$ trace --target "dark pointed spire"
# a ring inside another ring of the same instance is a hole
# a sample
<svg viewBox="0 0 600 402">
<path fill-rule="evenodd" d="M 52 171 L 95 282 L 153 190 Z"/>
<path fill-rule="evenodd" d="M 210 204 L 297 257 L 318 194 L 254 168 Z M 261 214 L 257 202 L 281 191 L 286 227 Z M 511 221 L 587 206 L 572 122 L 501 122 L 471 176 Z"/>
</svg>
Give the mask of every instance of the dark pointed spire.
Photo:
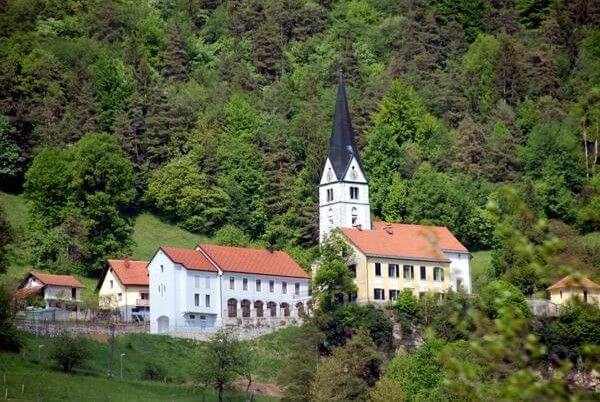
<svg viewBox="0 0 600 402">
<path fill-rule="evenodd" d="M 341 55 L 339 65 L 338 87 L 334 118 L 332 132 L 329 142 L 329 150 L 328 155 L 338 180 L 342 180 L 343 176 L 354 155 L 359 162 L 359 155 L 355 143 L 355 138 L 348 106 L 342 65 L 343 55 Z"/>
</svg>

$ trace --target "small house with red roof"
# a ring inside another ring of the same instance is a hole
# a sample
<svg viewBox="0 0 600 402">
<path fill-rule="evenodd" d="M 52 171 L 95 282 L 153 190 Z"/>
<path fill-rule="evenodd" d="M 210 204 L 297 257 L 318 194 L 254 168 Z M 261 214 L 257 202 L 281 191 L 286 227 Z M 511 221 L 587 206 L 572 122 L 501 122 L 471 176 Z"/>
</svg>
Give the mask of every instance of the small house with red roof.
<svg viewBox="0 0 600 402">
<path fill-rule="evenodd" d="M 572 274 L 563 278 L 551 286 L 547 289 L 550 295 L 550 301 L 557 305 L 562 305 L 573 299 L 577 298 L 585 303 L 594 304 L 600 306 L 600 285 L 585 277 L 579 274 Z"/>
<path fill-rule="evenodd" d="M 283 322 L 301 318 L 304 314 L 309 297 L 308 290 L 308 274 L 285 252 L 265 249 L 200 244 L 194 248 L 161 247 L 148 264 L 151 333 L 188 333 L 196 331 L 216 329 L 225 325 L 239 325 L 272 321 Z"/>
<path fill-rule="evenodd" d="M 148 320 L 150 304 L 149 297 L 149 286 L 148 261 L 130 260 L 127 258 L 123 259 L 109 259 L 102 272 L 96 288 L 99 296 L 99 308 L 118 311 L 123 321 L 131 321 L 144 322 Z"/>
<path fill-rule="evenodd" d="M 446 227 L 421 225 L 391 224 L 372 220 L 369 196 L 369 182 L 357 148 L 341 70 L 340 72 L 336 104 L 328 152 L 319 184 L 319 219 L 320 243 L 325 242 L 332 231 L 339 229 L 345 239 L 355 251 L 354 260 L 349 267 L 354 276 L 358 289 L 357 302 L 382 303 L 395 299 L 401 290 L 409 289 L 417 296 L 423 296 L 427 293 L 443 294 L 451 289 L 462 289 L 471 293 L 470 252 Z"/>
<path fill-rule="evenodd" d="M 24 279 L 18 289 L 13 296 L 16 299 L 27 299 L 35 295 L 39 295 L 45 302 L 46 308 L 53 307 L 62 307 L 67 304 L 76 306 L 81 300 L 81 290 L 86 287 L 71 275 L 57 275 L 38 272 L 30 272 Z"/>
</svg>

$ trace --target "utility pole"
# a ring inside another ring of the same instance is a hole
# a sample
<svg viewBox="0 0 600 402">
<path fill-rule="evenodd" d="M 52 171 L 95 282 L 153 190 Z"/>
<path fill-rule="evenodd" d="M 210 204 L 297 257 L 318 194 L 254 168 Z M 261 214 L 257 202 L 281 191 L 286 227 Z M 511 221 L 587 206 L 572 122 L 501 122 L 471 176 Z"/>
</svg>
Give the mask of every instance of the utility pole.
<svg viewBox="0 0 600 402">
<path fill-rule="evenodd" d="M 121 353 L 120 356 L 120 376 L 121 382 L 123 379 L 123 358 L 125 355 L 125 353 Z"/>
</svg>

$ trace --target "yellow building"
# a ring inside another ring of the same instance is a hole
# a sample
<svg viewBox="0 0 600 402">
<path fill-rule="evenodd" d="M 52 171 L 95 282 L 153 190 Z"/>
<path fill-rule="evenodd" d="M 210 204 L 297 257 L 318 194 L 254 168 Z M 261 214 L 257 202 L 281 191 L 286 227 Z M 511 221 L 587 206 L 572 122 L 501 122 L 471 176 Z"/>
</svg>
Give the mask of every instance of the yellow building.
<svg viewBox="0 0 600 402">
<path fill-rule="evenodd" d="M 449 250 L 464 255 L 467 271 L 462 275 L 468 277 L 469 252 L 446 228 L 420 225 L 384 224 L 376 221 L 370 230 L 342 228 L 341 232 L 355 252 L 349 267 L 353 273 L 358 290 L 356 297 L 357 303 L 385 303 L 396 298 L 399 292 L 409 288 L 415 296 L 421 298 L 430 292 L 441 296 L 456 286 L 463 288 L 457 274 L 462 274 L 462 266 L 458 264 L 454 265 L 444 250 Z"/>
<path fill-rule="evenodd" d="M 148 261 L 132 261 L 125 259 L 123 260 L 109 260 L 102 273 L 96 289 L 99 296 L 99 305 L 101 309 L 116 310 L 120 311 L 121 319 L 125 321 L 146 321 L 149 317 L 149 281 L 147 265 Z"/>
<path fill-rule="evenodd" d="M 560 305 L 564 305 L 569 299 L 578 298 L 586 303 L 600 305 L 600 286 L 587 278 L 574 275 L 568 275 L 547 289 L 550 294 L 550 301 L 555 304 Z"/>
</svg>

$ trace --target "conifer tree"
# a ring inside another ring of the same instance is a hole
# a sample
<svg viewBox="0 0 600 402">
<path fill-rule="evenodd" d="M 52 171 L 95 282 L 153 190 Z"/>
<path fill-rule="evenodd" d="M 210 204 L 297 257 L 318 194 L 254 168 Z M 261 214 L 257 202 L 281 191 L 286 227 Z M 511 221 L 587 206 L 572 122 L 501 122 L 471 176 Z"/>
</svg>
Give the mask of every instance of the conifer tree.
<svg viewBox="0 0 600 402">
<path fill-rule="evenodd" d="M 187 80 L 189 58 L 185 44 L 181 36 L 181 29 L 177 24 L 173 24 L 170 29 L 162 64 L 162 74 L 166 79 L 177 82 L 182 82 Z"/>
</svg>

